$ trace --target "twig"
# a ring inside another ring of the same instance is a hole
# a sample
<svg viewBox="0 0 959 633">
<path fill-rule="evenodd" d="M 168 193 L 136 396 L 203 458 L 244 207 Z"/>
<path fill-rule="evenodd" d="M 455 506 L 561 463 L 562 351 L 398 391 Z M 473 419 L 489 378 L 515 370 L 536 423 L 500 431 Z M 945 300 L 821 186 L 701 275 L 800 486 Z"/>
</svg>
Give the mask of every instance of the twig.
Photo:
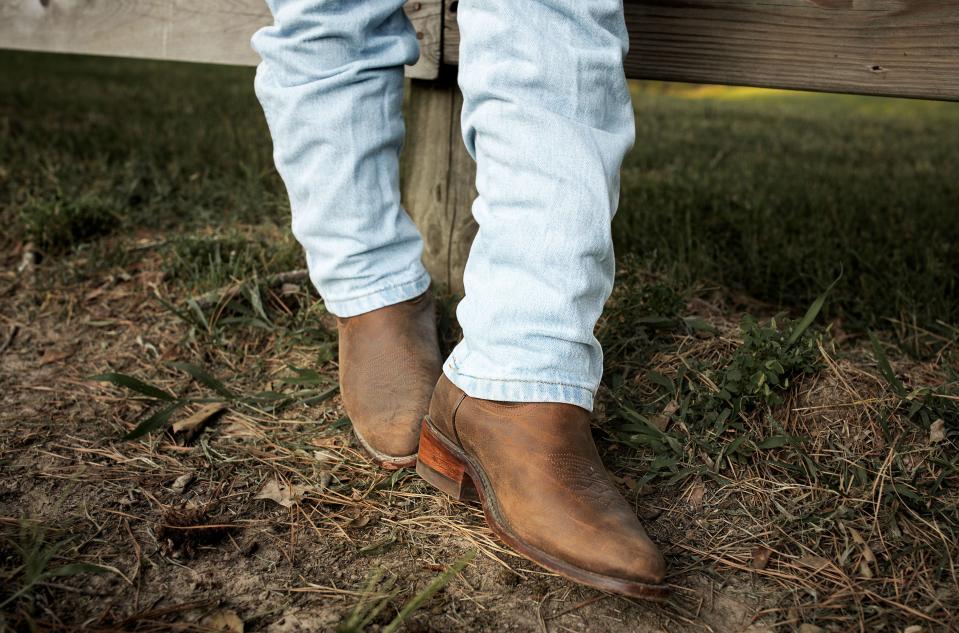
<svg viewBox="0 0 959 633">
<path fill-rule="evenodd" d="M 20 327 L 19 325 L 13 325 L 6 339 L 0 347 L 0 354 L 4 353 L 10 346 L 15 338 L 19 331 Z"/>
</svg>

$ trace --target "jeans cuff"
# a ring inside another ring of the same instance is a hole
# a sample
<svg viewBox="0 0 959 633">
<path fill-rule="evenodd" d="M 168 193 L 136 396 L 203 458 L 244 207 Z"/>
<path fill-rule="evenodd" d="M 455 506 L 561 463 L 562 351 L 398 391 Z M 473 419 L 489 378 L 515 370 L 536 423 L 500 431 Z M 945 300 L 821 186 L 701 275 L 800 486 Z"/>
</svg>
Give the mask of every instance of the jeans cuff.
<svg viewBox="0 0 959 633">
<path fill-rule="evenodd" d="M 413 281 L 405 281 L 374 290 L 360 296 L 338 300 L 324 298 L 324 303 L 327 311 L 338 317 L 343 318 L 351 317 L 415 298 L 422 294 L 429 288 L 431 281 L 429 274 L 424 270 Z"/>
<path fill-rule="evenodd" d="M 593 391 L 585 387 L 567 384 L 524 379 L 479 377 L 461 373 L 450 356 L 444 365 L 444 373 L 448 379 L 470 397 L 503 402 L 546 402 L 571 404 L 592 412 L 594 395 Z"/>
</svg>

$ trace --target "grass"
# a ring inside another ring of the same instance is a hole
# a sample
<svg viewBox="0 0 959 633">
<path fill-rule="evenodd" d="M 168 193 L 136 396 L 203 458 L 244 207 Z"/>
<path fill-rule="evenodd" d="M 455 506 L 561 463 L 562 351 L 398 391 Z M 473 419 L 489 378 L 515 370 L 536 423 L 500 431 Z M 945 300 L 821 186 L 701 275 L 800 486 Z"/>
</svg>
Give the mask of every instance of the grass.
<svg viewBox="0 0 959 633">
<path fill-rule="evenodd" d="M 207 227 L 288 223 L 288 202 L 272 162 L 272 148 L 263 117 L 251 89 L 252 69 L 36 54 L 2 51 L 0 67 L 6 80 L 0 92 L 0 206 L 18 231 L 5 238 L 30 239 L 52 254 L 116 231 L 202 229 Z"/>
<path fill-rule="evenodd" d="M 634 85 L 638 143 L 624 164 L 622 205 L 613 228 L 619 254 L 639 253 L 647 267 L 670 273 L 682 286 L 703 282 L 799 312 L 841 274 L 826 310 L 829 317 L 841 317 L 846 329 L 890 328 L 889 319 L 912 322 L 938 334 L 959 319 L 959 181 L 959 108 L 957 104 L 652 83 Z M 288 201 L 272 165 L 270 137 L 251 89 L 253 69 L 3 52 L 0 63 L 7 81 L 0 90 L 0 211 L 13 229 L 2 239 L 9 246 L 25 239 L 52 255 L 119 231 L 165 230 L 209 232 L 208 227 L 288 226 Z M 210 268 L 264 266 L 262 252 L 242 263 L 224 261 L 224 253 L 201 254 L 185 236 L 176 247 L 172 274 L 180 275 L 199 258 L 216 258 Z M 296 250 L 281 230 L 270 234 L 283 245 L 281 263 L 288 266 Z M 222 281 L 228 272 L 213 272 L 207 286 Z"/>
<path fill-rule="evenodd" d="M 32 622 L 39 599 L 38 594 L 58 580 L 84 574 L 103 573 L 109 570 L 93 564 L 80 562 L 66 562 L 59 565 L 57 561 L 72 561 L 77 554 L 68 550 L 75 538 L 68 535 L 58 539 L 59 534 L 50 534 L 45 527 L 26 519 L 22 519 L 18 522 L 4 521 L 0 525 L 0 546 L 12 550 L 3 554 L 11 557 L 3 563 L 12 563 L 3 576 L 4 586 L 9 589 L 0 594 L 0 630 L 7 625 L 8 614 L 13 614 L 17 620 Z"/>
<path fill-rule="evenodd" d="M 675 599 L 656 608 L 573 587 L 510 555 L 486 528 L 476 507 L 452 503 L 405 471 L 384 475 L 354 446 L 336 389 L 335 324 L 309 288 L 299 250 L 288 234 L 288 205 L 271 163 L 269 137 L 250 89 L 252 70 L 2 52 L 0 96 L 0 219 L 9 229 L 0 234 L 0 417 L 0 462 L 11 488 L 0 491 L 0 575 L 5 587 L 0 614 L 12 630 L 202 630 L 215 614 L 240 615 L 251 631 L 298 620 L 307 631 L 407 625 L 412 630 L 501 630 L 503 621 L 531 630 L 742 630 L 795 630 L 801 623 L 833 631 L 949 630 L 959 609 L 959 459 L 959 323 L 956 255 L 959 110 L 950 104 L 657 84 L 636 86 L 639 143 L 624 167 L 622 207 L 614 228 L 620 260 L 617 284 L 597 331 L 606 353 L 595 431 L 607 465 L 669 559 Z M 454 297 L 440 297 L 442 337 L 455 341 Z M 43 256 L 32 274 L 16 269 L 31 248 Z"/>
<path fill-rule="evenodd" d="M 304 264 L 301 250 L 288 230 L 270 227 L 266 230 L 240 232 L 230 231 L 209 235 L 177 235 L 161 248 L 165 258 L 164 270 L 169 278 L 182 283 L 188 291 L 195 291 L 217 289 L 237 280 L 249 279 L 255 276 L 265 276 L 298 269 Z"/>
<path fill-rule="evenodd" d="M 841 274 L 826 314 L 842 317 L 853 330 L 884 325 L 885 318 L 908 318 L 924 325 L 959 322 L 959 156 L 959 104 L 862 97 L 673 86 L 664 95 L 653 86 L 636 86 L 633 93 L 637 111 L 637 144 L 624 165 L 621 209 L 613 227 L 619 252 L 640 252 L 653 266 L 674 273 L 684 285 L 703 280 L 772 304 L 802 310 Z"/>
<path fill-rule="evenodd" d="M 812 319 L 823 303 L 818 300 L 797 324 L 780 315 L 760 320 L 748 314 L 731 319 L 729 306 L 693 298 L 679 311 L 674 301 L 648 300 L 676 294 L 664 281 L 635 271 L 622 274 L 598 333 L 608 353 L 602 402 L 610 441 L 625 448 L 619 456 L 628 471 L 623 480 L 639 498 L 664 488 L 688 499 L 697 521 L 691 537 L 676 536 L 674 544 L 694 557 L 762 576 L 789 587 L 786 626 L 811 623 L 834 630 L 886 631 L 922 622 L 936 630 L 959 611 L 959 579 L 954 572 L 959 540 L 959 463 L 953 450 L 959 435 L 959 365 L 948 344 L 935 364 L 889 363 L 888 345 L 872 334 L 868 344 L 840 343 Z M 938 611 L 946 620 L 928 617 Z"/>
</svg>

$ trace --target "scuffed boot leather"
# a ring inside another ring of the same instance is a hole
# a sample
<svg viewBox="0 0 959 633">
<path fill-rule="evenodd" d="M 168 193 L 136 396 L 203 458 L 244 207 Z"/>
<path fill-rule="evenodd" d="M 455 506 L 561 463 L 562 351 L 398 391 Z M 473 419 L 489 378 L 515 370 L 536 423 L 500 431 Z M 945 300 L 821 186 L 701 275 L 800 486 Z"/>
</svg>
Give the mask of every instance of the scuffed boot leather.
<svg viewBox="0 0 959 633">
<path fill-rule="evenodd" d="M 665 559 L 646 533 L 632 509 L 610 481 L 591 436 L 588 412 L 576 406 L 552 403 L 503 403 L 471 398 L 442 375 L 435 390 L 428 417 L 423 424 L 417 470 L 428 482 L 457 498 L 477 492 L 490 525 L 501 539 L 527 558 L 574 581 L 608 591 L 649 599 L 664 599 Z"/>
<path fill-rule="evenodd" d="M 352 317 L 337 319 L 339 334 L 339 371 L 341 392 L 344 405 L 359 441 L 378 464 L 391 469 L 414 466 L 420 425 L 428 410 L 432 390 L 441 372 L 442 362 L 439 349 L 432 293 L 428 290 L 417 298 Z"/>
</svg>

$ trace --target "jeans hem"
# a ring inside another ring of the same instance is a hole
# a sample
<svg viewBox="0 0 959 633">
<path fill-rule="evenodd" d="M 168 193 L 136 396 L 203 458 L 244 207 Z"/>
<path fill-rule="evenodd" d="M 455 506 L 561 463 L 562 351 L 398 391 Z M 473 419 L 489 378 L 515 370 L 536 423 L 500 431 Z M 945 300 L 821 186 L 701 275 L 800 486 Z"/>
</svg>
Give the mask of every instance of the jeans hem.
<svg viewBox="0 0 959 633">
<path fill-rule="evenodd" d="M 503 402 L 546 402 L 571 404 L 591 412 L 593 408 L 594 395 L 593 391 L 585 387 L 570 384 L 518 378 L 484 378 L 461 373 L 450 358 L 444 365 L 444 373 L 448 379 L 470 397 Z"/>
<path fill-rule="evenodd" d="M 359 296 L 340 300 L 324 299 L 324 303 L 327 311 L 340 318 L 346 318 L 355 316 L 415 298 L 421 295 L 429 288 L 431 281 L 429 274 L 424 270 L 413 280 L 386 286 Z"/>
</svg>

